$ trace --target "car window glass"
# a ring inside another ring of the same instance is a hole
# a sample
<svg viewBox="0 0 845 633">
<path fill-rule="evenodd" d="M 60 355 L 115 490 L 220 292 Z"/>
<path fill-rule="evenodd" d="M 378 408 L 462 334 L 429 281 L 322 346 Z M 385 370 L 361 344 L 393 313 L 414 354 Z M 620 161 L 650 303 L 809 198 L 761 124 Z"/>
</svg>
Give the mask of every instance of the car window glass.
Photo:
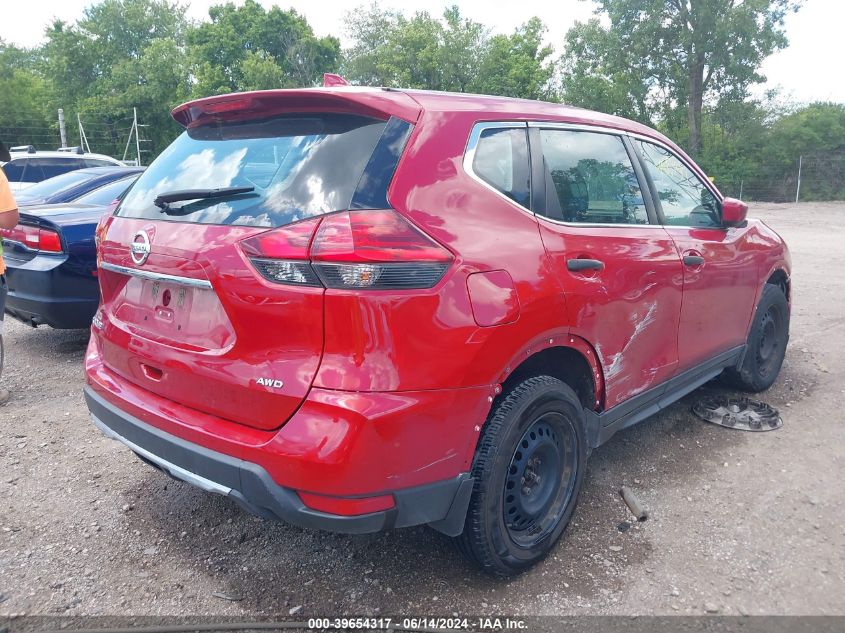
<svg viewBox="0 0 845 633">
<path fill-rule="evenodd" d="M 25 159 L 19 159 L 17 160 L 13 160 L 3 165 L 3 170 L 9 182 L 23 182 L 23 176 L 25 169 Z"/>
<path fill-rule="evenodd" d="M 101 167 L 114 166 L 114 163 L 99 159 L 95 159 L 87 158 L 83 160 L 87 168 L 88 167 Z"/>
<path fill-rule="evenodd" d="M 476 147 L 472 165 L 474 173 L 491 186 L 512 200 L 529 209 L 530 204 L 530 169 L 529 165 L 526 130 L 522 128 L 490 128 L 482 131 Z"/>
<path fill-rule="evenodd" d="M 357 115 L 330 113 L 315 113 L 310 115 L 294 114 L 259 120 L 217 122 L 191 128 L 176 139 L 147 169 L 123 200 L 118 211 L 118 216 L 170 221 L 231 225 L 282 226 L 303 219 L 350 208 L 357 188 L 370 178 L 365 172 L 371 156 L 382 138 L 387 121 Z M 220 199 L 201 199 L 178 201 L 165 211 L 154 203 L 158 195 L 179 190 L 249 186 L 252 191 Z"/>
<path fill-rule="evenodd" d="M 123 194 L 137 177 L 125 178 L 108 184 L 92 191 L 78 198 L 76 202 L 82 204 L 88 204 L 102 206 L 107 206 Z"/>
<path fill-rule="evenodd" d="M 43 199 L 60 194 L 79 185 L 92 178 L 92 174 L 87 172 L 71 171 L 43 181 L 29 187 L 21 194 L 33 199 L 38 198 Z"/>
<path fill-rule="evenodd" d="M 25 182 L 35 183 L 39 183 L 47 178 L 44 174 L 41 164 L 38 160 L 31 158 L 27 160 L 22 180 Z"/>
<path fill-rule="evenodd" d="M 551 218 L 569 222 L 609 224 L 648 224 L 648 217 L 638 180 L 622 139 L 615 135 L 580 131 L 545 129 L 540 132 L 546 179 L 546 215 Z"/>
<path fill-rule="evenodd" d="M 667 225 L 707 227 L 721 227 L 717 199 L 692 170 L 667 149 L 645 141 L 637 141 L 638 146 L 647 170 L 653 182 L 663 213 Z"/>
<path fill-rule="evenodd" d="M 73 158 L 45 158 L 30 158 L 26 174 L 28 182 L 38 182 L 85 167 L 84 160 Z"/>
</svg>

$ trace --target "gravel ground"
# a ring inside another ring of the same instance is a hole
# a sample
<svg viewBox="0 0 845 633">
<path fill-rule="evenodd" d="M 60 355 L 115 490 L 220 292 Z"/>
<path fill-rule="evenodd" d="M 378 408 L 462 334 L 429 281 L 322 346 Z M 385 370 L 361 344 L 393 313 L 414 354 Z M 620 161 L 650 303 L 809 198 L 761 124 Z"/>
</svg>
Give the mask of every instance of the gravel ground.
<svg viewBox="0 0 845 633">
<path fill-rule="evenodd" d="M 845 261 L 841 256 L 845 225 L 845 203 L 753 206 L 752 215 L 766 219 L 790 244 L 794 262 L 794 303 L 791 341 L 781 378 L 762 399 L 780 408 L 786 425 L 778 431 L 758 434 L 727 430 L 701 422 L 690 413 L 690 406 L 706 391 L 724 392 L 713 382 L 650 420 L 621 433 L 593 454 L 576 518 L 551 556 L 533 570 L 506 583 L 482 576 L 455 554 L 445 538 L 425 528 L 354 537 L 307 531 L 250 517 L 229 501 L 171 480 L 139 461 L 124 447 L 105 438 L 90 424 L 81 394 L 87 332 L 29 328 L 7 320 L 5 386 L 12 390 L 12 401 L 0 408 L 0 614 L 75 615 L 205 614 L 226 615 L 451 614 L 845 614 L 845 509 L 843 505 L 843 409 L 845 405 Z M 619 525 L 631 519 L 617 492 L 623 483 L 635 489 L 651 510 L 651 519 L 622 532 Z"/>
</svg>

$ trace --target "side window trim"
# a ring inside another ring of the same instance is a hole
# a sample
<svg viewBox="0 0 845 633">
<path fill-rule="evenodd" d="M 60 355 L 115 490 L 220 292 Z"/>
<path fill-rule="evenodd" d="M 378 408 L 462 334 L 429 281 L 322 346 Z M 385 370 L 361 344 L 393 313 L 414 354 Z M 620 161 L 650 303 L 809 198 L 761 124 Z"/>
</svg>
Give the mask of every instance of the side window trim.
<svg viewBox="0 0 845 633">
<path fill-rule="evenodd" d="M 653 180 L 646 166 L 642 156 L 633 140 L 644 140 L 639 137 L 626 134 L 626 143 L 633 157 L 636 164 L 635 168 L 641 176 L 646 185 L 647 196 L 654 211 L 654 215 L 656 223 L 661 226 L 665 226 L 666 222 L 661 203 L 657 194 L 657 190 Z"/>
<path fill-rule="evenodd" d="M 652 198 L 652 191 L 644 179 L 639 154 L 634 152 L 626 131 L 581 124 L 571 124 L 563 122 L 552 122 L 532 121 L 528 123 L 529 129 L 529 150 L 532 166 L 532 199 L 536 201 L 532 209 L 538 218 L 559 225 L 573 227 L 620 228 L 626 227 L 649 228 L 663 228 Z M 552 218 L 545 215 L 547 207 L 545 180 L 545 171 L 542 167 L 543 156 L 540 132 L 544 129 L 606 134 L 618 137 L 624 146 L 638 182 L 648 218 L 648 224 L 592 223 L 569 222 Z"/>
<path fill-rule="evenodd" d="M 527 133 L 528 126 L 527 122 L 511 121 L 485 121 L 475 123 L 471 131 L 464 154 L 463 165 L 464 171 L 474 180 L 521 211 L 534 215 L 533 207 L 535 203 L 534 174 L 533 159 L 531 145 Z M 482 133 L 490 129 L 521 129 L 526 130 L 526 141 L 528 145 L 529 173 L 529 206 L 526 208 L 497 189 L 478 175 L 474 170 L 473 166 L 476 150 Z"/>
<path fill-rule="evenodd" d="M 639 141 L 652 144 L 666 151 L 688 169 L 702 185 L 706 189 L 710 191 L 717 203 L 720 217 L 721 213 L 722 195 L 706 177 L 702 179 L 699 170 L 669 147 L 656 139 L 641 135 L 629 133 L 628 137 L 640 169 L 643 173 L 648 183 L 649 196 L 653 202 L 660 225 L 678 228 L 702 228 L 691 225 L 671 225 L 666 222 L 666 218 L 655 185 L 639 149 L 633 141 Z M 723 227 L 708 227 L 716 229 Z"/>
<path fill-rule="evenodd" d="M 662 213 L 662 209 L 658 208 L 659 201 L 655 199 L 653 184 L 649 175 L 642 162 L 642 159 L 630 138 L 627 134 L 623 134 L 621 138 L 627 152 L 639 184 L 650 225 L 662 226 L 664 223 Z"/>
</svg>

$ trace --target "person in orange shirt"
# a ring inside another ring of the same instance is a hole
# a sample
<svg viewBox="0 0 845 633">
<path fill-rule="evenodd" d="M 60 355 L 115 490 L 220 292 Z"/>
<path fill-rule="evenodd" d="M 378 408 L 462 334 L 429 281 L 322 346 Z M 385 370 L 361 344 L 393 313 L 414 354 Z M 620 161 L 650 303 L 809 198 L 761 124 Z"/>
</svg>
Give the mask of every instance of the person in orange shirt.
<svg viewBox="0 0 845 633">
<path fill-rule="evenodd" d="M 0 229 L 8 229 L 13 228 L 19 223 L 19 212 L 4 172 L 0 167 Z M 2 372 L 3 325 L 7 287 L 5 276 L 5 264 L 3 257 L 2 240 L 0 240 L 0 376 Z M 0 141 L 0 162 L 7 162 L 11 159 L 9 153 L 4 144 Z M 7 402 L 9 398 L 8 389 L 0 388 L 0 404 Z"/>
</svg>

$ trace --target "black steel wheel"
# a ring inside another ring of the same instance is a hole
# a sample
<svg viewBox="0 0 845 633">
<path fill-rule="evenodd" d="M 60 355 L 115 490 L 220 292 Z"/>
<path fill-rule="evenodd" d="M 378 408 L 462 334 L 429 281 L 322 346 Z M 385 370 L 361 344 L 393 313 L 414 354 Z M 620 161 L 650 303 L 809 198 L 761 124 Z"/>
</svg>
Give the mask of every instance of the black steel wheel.
<svg viewBox="0 0 845 633">
<path fill-rule="evenodd" d="M 577 439 L 573 431 L 559 413 L 548 413 L 530 426 L 519 441 L 511 461 L 505 486 L 503 507 L 504 519 L 508 532 L 513 541 L 524 546 L 530 546 L 553 530 L 569 500 L 575 485 L 577 470 Z"/>
<path fill-rule="evenodd" d="M 780 287 L 768 283 L 764 288 L 760 301 L 757 307 L 747 342 L 747 347 L 741 368 L 725 370 L 725 377 L 731 385 L 745 391 L 758 392 L 769 388 L 777 378 L 784 359 L 789 336 L 789 307 L 783 291 Z"/>
<path fill-rule="evenodd" d="M 493 410 L 482 432 L 473 464 L 474 489 L 463 532 L 456 540 L 459 549 L 487 572 L 500 576 L 509 576 L 523 571 L 543 558 L 560 538 L 573 513 L 585 473 L 587 448 L 584 429 L 584 413 L 576 394 L 560 380 L 547 376 L 539 376 L 522 381 L 503 396 Z"/>
</svg>

